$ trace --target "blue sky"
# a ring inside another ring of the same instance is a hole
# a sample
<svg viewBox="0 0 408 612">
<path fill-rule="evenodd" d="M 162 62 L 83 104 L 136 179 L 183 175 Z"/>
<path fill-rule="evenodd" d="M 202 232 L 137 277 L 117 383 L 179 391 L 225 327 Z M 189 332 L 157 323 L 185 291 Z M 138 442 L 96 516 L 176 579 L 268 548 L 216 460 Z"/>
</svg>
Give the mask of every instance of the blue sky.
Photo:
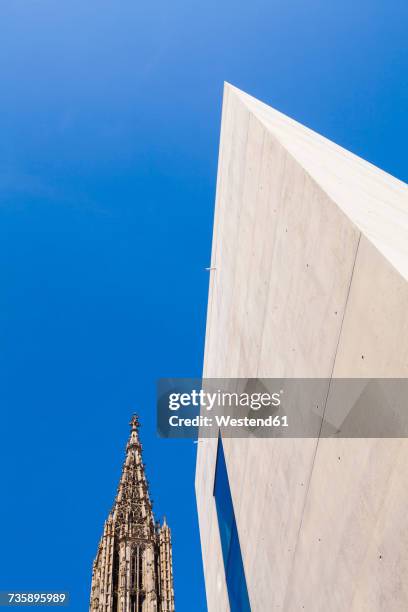
<svg viewBox="0 0 408 612">
<path fill-rule="evenodd" d="M 62 589 L 71 591 L 71 609 L 81 612 L 87 609 L 92 562 L 104 520 L 112 502 L 119 476 L 130 414 L 138 410 L 143 424 L 141 432 L 152 495 L 158 516 L 166 514 L 173 531 L 177 612 L 206 610 L 193 484 L 196 450 L 191 441 L 159 440 L 155 434 L 155 380 L 161 376 L 199 376 L 202 368 L 208 276 L 204 270 L 210 258 L 218 144 L 223 81 L 229 81 L 406 181 L 408 74 L 406 44 L 407 2 L 403 0 L 222 2 L 208 1 L 3 0 L 0 7 L 0 397 L 2 418 L 0 522 L 1 526 L 0 589 Z"/>
</svg>

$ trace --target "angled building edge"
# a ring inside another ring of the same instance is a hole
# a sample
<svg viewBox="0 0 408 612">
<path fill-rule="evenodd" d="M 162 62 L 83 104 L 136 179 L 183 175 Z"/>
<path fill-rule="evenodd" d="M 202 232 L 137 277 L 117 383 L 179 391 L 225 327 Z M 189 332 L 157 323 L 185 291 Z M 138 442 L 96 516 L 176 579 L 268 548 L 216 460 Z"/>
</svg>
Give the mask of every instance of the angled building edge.
<svg viewBox="0 0 408 612">
<path fill-rule="evenodd" d="M 408 205 L 406 184 L 226 83 L 224 92 L 203 376 L 209 378 L 338 377 L 408 377 Z M 346 612 L 408 610 L 408 589 L 404 581 L 408 571 L 408 441 L 404 439 L 224 439 L 223 445 L 251 610 L 258 612 L 274 609 Z M 214 493 L 218 440 L 204 439 L 197 447 L 196 489 L 208 608 L 210 612 L 235 611 L 227 586 Z"/>
</svg>

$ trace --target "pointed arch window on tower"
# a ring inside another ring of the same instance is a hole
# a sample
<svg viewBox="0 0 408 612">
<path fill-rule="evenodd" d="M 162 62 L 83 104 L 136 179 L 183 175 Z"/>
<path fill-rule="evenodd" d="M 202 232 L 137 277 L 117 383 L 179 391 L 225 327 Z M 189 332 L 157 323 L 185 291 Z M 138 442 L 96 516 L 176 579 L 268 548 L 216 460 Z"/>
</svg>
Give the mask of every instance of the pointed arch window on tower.
<svg viewBox="0 0 408 612">
<path fill-rule="evenodd" d="M 137 589 L 136 578 L 137 556 L 137 548 L 133 553 L 131 560 L 131 589 Z"/>
</svg>

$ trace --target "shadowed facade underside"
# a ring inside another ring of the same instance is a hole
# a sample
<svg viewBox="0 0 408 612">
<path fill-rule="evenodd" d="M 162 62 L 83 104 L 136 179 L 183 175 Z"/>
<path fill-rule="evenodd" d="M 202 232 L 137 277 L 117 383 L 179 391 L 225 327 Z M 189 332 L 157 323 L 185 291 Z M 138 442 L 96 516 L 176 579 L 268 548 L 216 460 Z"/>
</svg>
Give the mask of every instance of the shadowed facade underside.
<svg viewBox="0 0 408 612">
<path fill-rule="evenodd" d="M 90 612 L 175 612 L 174 599 L 172 563 L 171 532 L 165 520 L 161 526 L 155 522 L 142 459 L 142 448 L 138 434 L 139 422 L 136 414 L 131 421 L 131 433 L 126 449 L 126 455 L 114 505 L 104 526 L 104 530 L 93 566 L 90 608 Z"/>
</svg>

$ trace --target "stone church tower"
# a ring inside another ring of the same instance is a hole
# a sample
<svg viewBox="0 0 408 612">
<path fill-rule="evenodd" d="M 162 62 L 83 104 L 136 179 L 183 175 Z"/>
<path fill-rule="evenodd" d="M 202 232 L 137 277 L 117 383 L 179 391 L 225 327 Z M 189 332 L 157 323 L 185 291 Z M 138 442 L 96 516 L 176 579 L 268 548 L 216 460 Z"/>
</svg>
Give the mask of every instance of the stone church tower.
<svg viewBox="0 0 408 612">
<path fill-rule="evenodd" d="M 126 448 L 126 455 L 114 505 L 106 521 L 93 566 L 90 612 L 174 612 L 171 534 L 165 519 L 162 526 L 155 522 L 142 460 L 142 448 L 138 434 L 139 422 L 136 414 L 131 421 L 131 433 Z"/>
</svg>

